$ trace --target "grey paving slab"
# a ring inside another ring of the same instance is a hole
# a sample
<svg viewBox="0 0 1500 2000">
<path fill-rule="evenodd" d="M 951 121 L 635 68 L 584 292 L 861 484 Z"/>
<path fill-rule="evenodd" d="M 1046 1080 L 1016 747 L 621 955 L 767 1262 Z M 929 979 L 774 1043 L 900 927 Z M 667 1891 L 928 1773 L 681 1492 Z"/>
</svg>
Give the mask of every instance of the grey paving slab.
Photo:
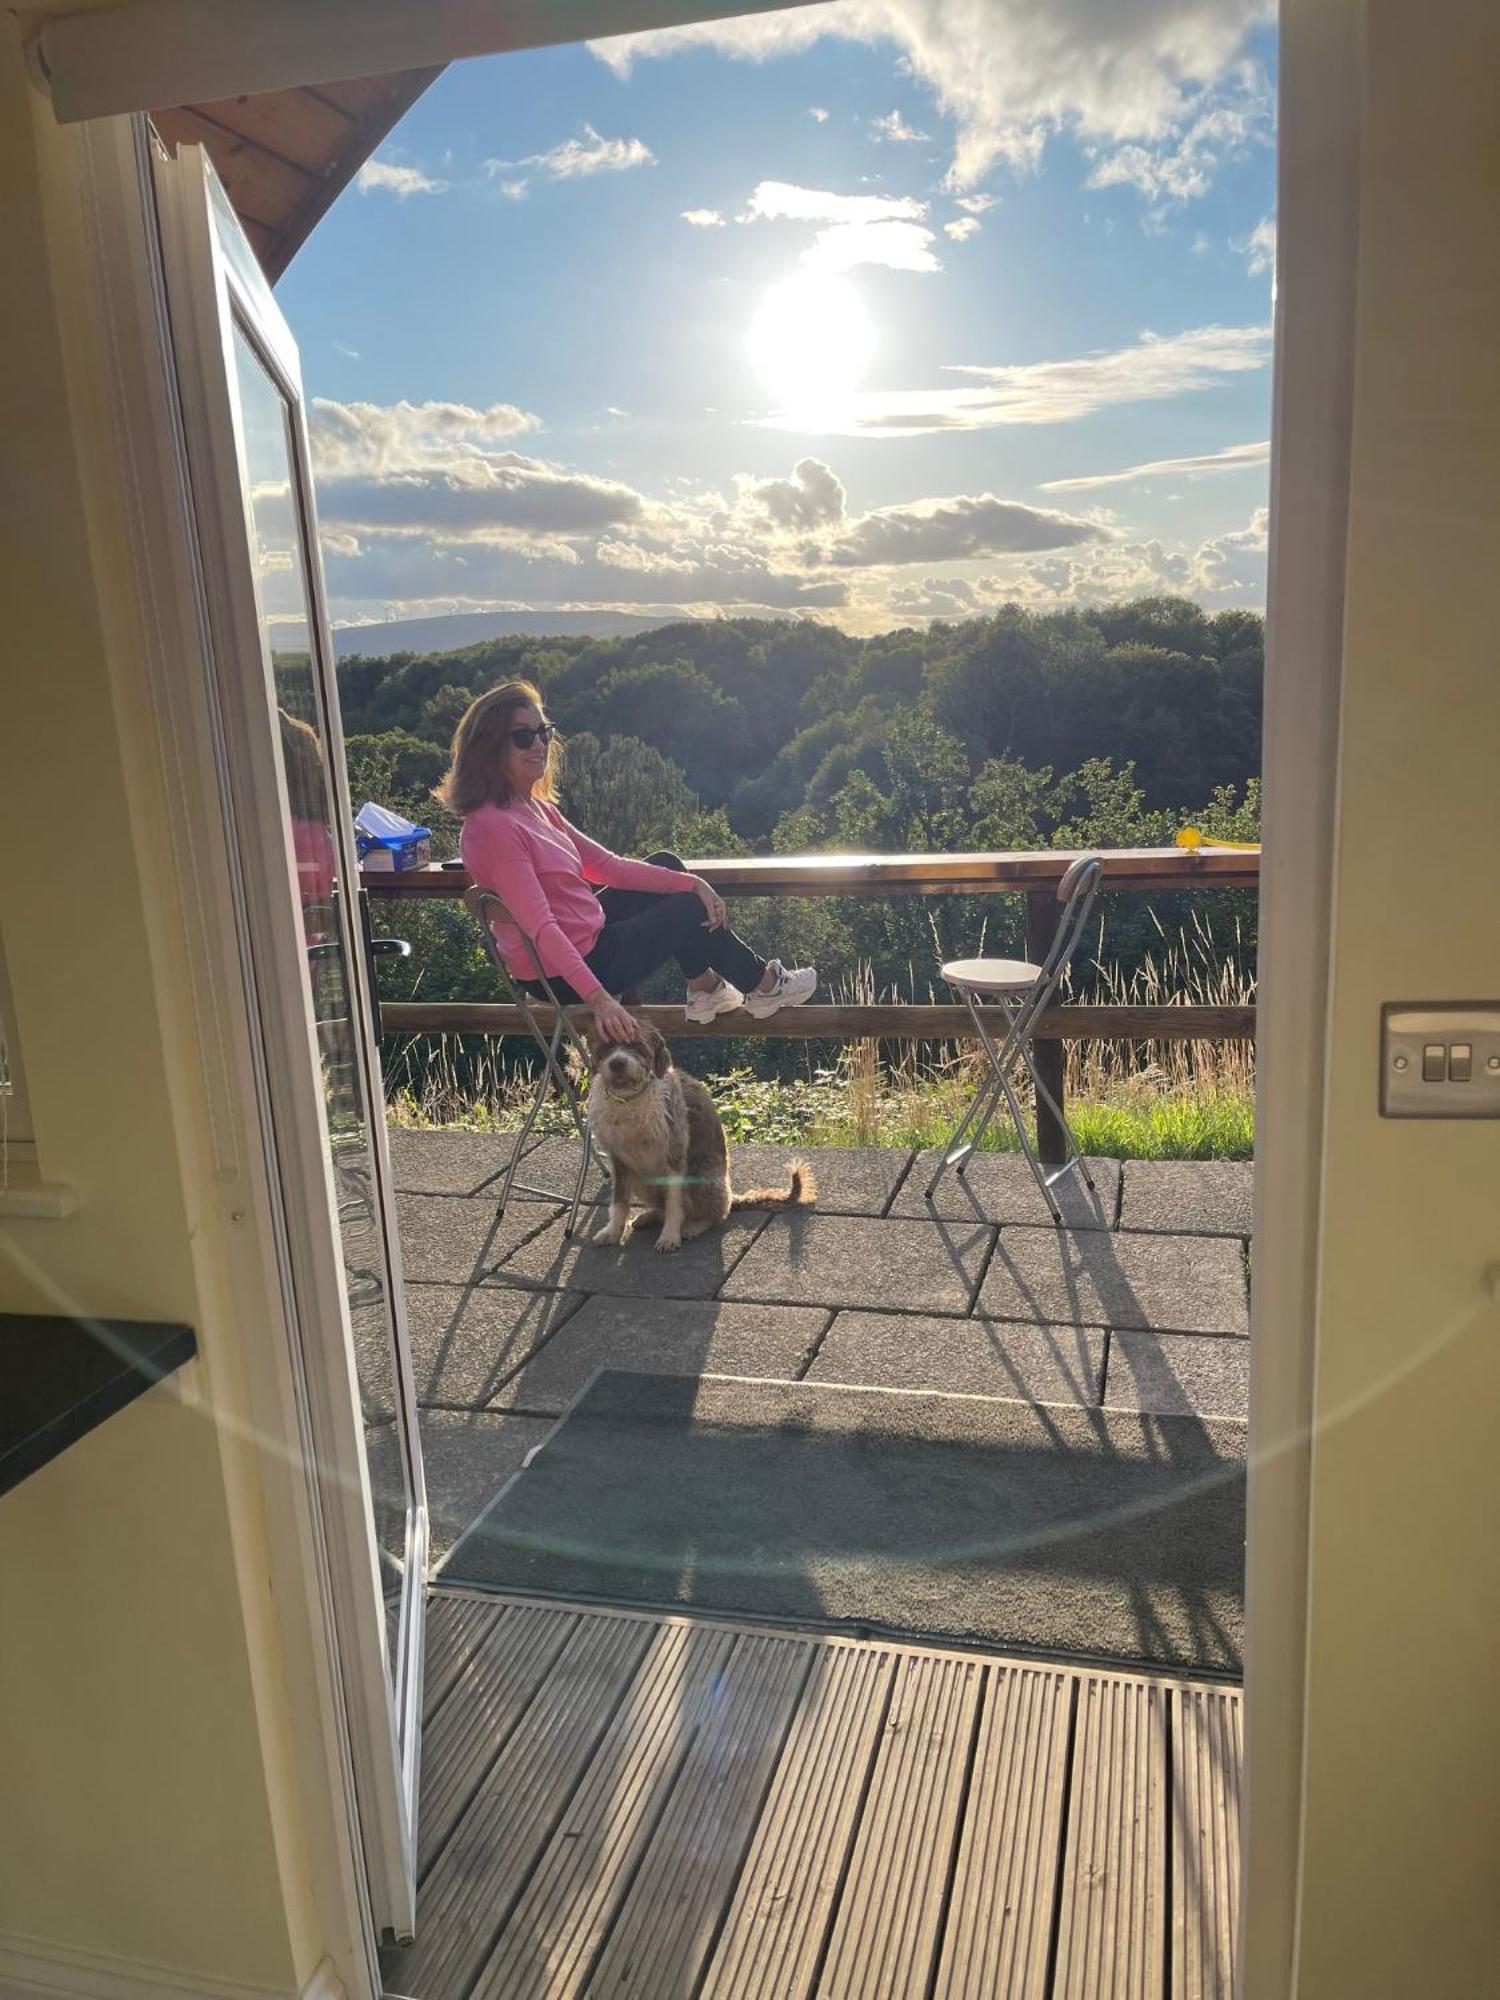
<svg viewBox="0 0 1500 2000">
<path fill-rule="evenodd" d="M 838 1313 L 807 1375 L 808 1381 L 1093 1405 L 1100 1403 L 1107 1340 L 1102 1329 L 901 1314 Z"/>
<path fill-rule="evenodd" d="M 658 1232 L 654 1226 L 639 1230 L 621 1246 L 599 1246 L 583 1235 L 567 1237 L 563 1215 L 509 1257 L 487 1277 L 486 1283 L 570 1290 L 642 1298 L 713 1298 L 749 1243 L 763 1230 L 769 1218 L 762 1212 L 732 1216 L 721 1228 L 686 1243 L 675 1254 L 659 1254 L 655 1248 Z"/>
<path fill-rule="evenodd" d="M 1051 1323 L 1104 1324 L 1112 1327 L 1248 1335 L 1248 1303 L 1244 1262 L 1239 1242 L 1221 1238 L 1067 1231 L 1016 1227 L 1003 1229 L 976 1308 L 981 1314 Z"/>
<path fill-rule="evenodd" d="M 1250 1349 L 1245 1341 L 1208 1336 L 1118 1332 L 1111 1335 L 1104 1398 L 1108 1407 L 1160 1414 L 1192 1414 L 1248 1421 Z"/>
<path fill-rule="evenodd" d="M 527 1155 L 518 1172 L 517 1178 L 571 1203 L 582 1152 L 582 1142 L 573 1137 L 558 1136 L 542 1140 Z M 608 1170 L 596 1152 L 585 1189 L 585 1200 L 605 1197 L 608 1191 Z M 498 1190 L 499 1183 L 495 1180 L 486 1191 Z"/>
<path fill-rule="evenodd" d="M 1017 1154 L 985 1152 L 970 1156 L 963 1174 L 951 1168 L 943 1176 L 930 1202 L 924 1192 L 942 1156 L 937 1150 L 920 1152 L 894 1204 L 892 1215 L 942 1217 L 1000 1224 L 1029 1223 L 1051 1226 L 1051 1216 L 1025 1158 Z M 1067 1226 L 1078 1229 L 1111 1229 L 1119 1206 L 1120 1162 L 1092 1157 L 1086 1164 L 1098 1192 L 1089 1191 L 1075 1169 L 1054 1186 L 1054 1194 Z"/>
<path fill-rule="evenodd" d="M 500 1400 L 529 1411 L 561 1413 L 599 1368 L 677 1376 L 710 1373 L 792 1381 L 801 1372 L 829 1317 L 823 1309 L 733 1304 L 710 1300 L 640 1299 L 594 1296 L 503 1387 Z"/>
<path fill-rule="evenodd" d="M 767 1617 L 873 1624 L 886 1630 L 1221 1671 L 1239 1667 L 1242 1619 L 1245 1425 L 1237 1423 L 982 1398 L 902 1394 L 815 1384 L 603 1373 L 453 1554 L 445 1580 Z"/>
<path fill-rule="evenodd" d="M 509 1406 L 518 1399 L 506 1389 L 509 1380 L 582 1305 L 581 1294 L 513 1290 L 488 1285 L 464 1287 L 442 1284 L 414 1284 L 407 1288 L 407 1316 L 418 1403 L 479 1409 Z"/>
<path fill-rule="evenodd" d="M 400 1401 L 400 1389 L 395 1369 L 389 1313 L 382 1288 L 377 1295 L 351 1305 L 350 1317 L 362 1414 L 367 1426 L 392 1421 Z"/>
<path fill-rule="evenodd" d="M 818 1182 L 817 1210 L 823 1214 L 884 1215 L 911 1157 L 909 1150 L 892 1148 L 858 1148 L 778 1146 L 746 1143 L 732 1145 L 730 1159 L 732 1184 L 738 1189 L 784 1185 L 790 1160 L 800 1157 L 811 1166 Z"/>
<path fill-rule="evenodd" d="M 1252 1229 L 1254 1162 L 1128 1161 L 1125 1165 L 1120 1227 L 1126 1230 L 1249 1237 Z"/>
<path fill-rule="evenodd" d="M 734 1272 L 723 1289 L 723 1297 L 801 1304 L 959 1314 L 969 1311 L 995 1231 L 970 1223 L 821 1216 L 814 1213 L 777 1214 Z"/>
<path fill-rule="evenodd" d="M 395 1187 L 402 1192 L 470 1195 L 505 1166 L 513 1143 L 511 1137 L 458 1130 L 413 1130 L 389 1126 L 387 1136 Z"/>
<path fill-rule="evenodd" d="M 440 1562 L 469 1523 L 485 1510 L 500 1489 L 553 1427 L 551 1419 L 480 1412 L 422 1411 L 419 1419 L 429 1506 L 429 1567 Z"/>
<path fill-rule="evenodd" d="M 550 1203 L 513 1201 L 504 1218 L 497 1221 L 497 1204 L 491 1196 L 473 1198 L 412 1194 L 397 1195 L 397 1215 L 404 1273 L 408 1280 L 462 1284 L 506 1254 L 561 1213 L 559 1207 Z"/>
</svg>

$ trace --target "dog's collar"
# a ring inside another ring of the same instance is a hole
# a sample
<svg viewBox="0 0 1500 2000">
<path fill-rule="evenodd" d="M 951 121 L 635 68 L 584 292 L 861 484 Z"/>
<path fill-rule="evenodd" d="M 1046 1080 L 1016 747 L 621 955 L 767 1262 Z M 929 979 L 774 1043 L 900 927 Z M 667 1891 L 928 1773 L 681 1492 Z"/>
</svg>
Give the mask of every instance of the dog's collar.
<svg viewBox="0 0 1500 2000">
<path fill-rule="evenodd" d="M 643 1093 L 652 1080 L 648 1075 L 634 1090 L 627 1092 L 620 1092 L 606 1085 L 605 1094 L 612 1103 L 622 1104 L 632 1102 Z"/>
</svg>

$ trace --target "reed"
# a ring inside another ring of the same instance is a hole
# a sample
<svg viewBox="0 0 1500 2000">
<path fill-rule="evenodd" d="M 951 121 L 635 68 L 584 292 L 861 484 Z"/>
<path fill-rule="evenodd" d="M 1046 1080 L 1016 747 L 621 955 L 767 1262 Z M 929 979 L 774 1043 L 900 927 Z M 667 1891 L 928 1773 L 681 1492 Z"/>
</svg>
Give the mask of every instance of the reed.
<svg viewBox="0 0 1500 2000">
<path fill-rule="evenodd" d="M 941 1144 L 954 1127 L 978 1082 L 980 1057 L 972 1045 L 863 1040 L 825 1052 L 809 1047 L 804 1075 L 766 1080 L 741 1067 L 707 1078 L 732 1141 L 806 1145 L 926 1147 Z M 1066 1062 L 1066 1108 L 1080 1142 L 1089 1153 L 1124 1158 L 1240 1159 L 1254 1152 L 1254 1047 L 1249 1041 L 1069 1043 Z M 533 1086 L 524 1062 L 507 1064 L 493 1043 L 477 1037 L 423 1037 L 420 1062 L 415 1039 L 388 1051 L 388 1118 L 396 1125 L 505 1131 L 518 1125 Z M 1160 944 L 1128 973 L 1098 955 L 1076 963 L 1062 997 L 1123 1006 L 1253 1006 L 1256 982 L 1245 966 L 1238 935 L 1227 945 L 1196 915 L 1173 936 L 1157 925 Z M 952 997 L 909 965 L 904 986 L 879 987 L 866 963 L 832 985 L 839 1003 L 877 1004 Z M 985 1150 L 1016 1150 L 1017 1139 L 1009 1121 L 997 1117 L 984 1137 Z M 571 1130 L 566 1108 L 552 1101 L 540 1116 L 544 1131 Z"/>
</svg>

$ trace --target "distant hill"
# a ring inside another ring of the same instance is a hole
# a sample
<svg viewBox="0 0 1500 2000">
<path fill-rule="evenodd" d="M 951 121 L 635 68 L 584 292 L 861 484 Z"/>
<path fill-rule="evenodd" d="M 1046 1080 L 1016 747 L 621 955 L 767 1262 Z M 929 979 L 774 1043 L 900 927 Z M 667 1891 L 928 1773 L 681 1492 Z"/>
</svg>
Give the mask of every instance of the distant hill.
<svg viewBox="0 0 1500 2000">
<path fill-rule="evenodd" d="M 448 652 L 496 638 L 515 636 L 613 638 L 638 634 L 671 622 L 681 622 L 685 614 L 675 613 L 669 622 L 660 615 L 599 610 L 582 612 L 514 611 L 479 612 L 336 628 L 333 633 L 335 653 L 341 659 L 357 654 L 380 658 L 403 652 L 422 654 Z"/>
</svg>

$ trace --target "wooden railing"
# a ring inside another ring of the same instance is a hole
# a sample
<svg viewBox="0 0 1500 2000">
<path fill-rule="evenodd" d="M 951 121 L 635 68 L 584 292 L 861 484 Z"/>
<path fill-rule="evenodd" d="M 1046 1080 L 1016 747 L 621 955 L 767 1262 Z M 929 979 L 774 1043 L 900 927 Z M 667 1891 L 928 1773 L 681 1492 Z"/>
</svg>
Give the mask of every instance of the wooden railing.
<svg viewBox="0 0 1500 2000">
<path fill-rule="evenodd" d="M 1057 918 L 1056 887 L 1077 853 L 1060 850 L 1025 852 L 885 856 L 833 855 L 693 860 L 688 868 L 707 877 L 724 898 L 764 896 L 777 898 L 1018 893 L 1024 897 L 1027 956 L 1039 962 L 1051 941 Z M 716 1022 L 704 1027 L 685 1024 L 680 1007 L 646 1007 L 636 1011 L 673 1039 L 749 1034 L 806 1039 L 958 1040 L 973 1032 L 965 1010 L 959 1005 L 859 1004 L 791 1007 L 763 1021 Z M 1037 1027 L 1039 1071 L 1058 1101 L 1062 1102 L 1064 1045 L 1068 1040 L 1250 1040 L 1255 1035 L 1255 1008 L 1166 1005 L 1140 1007 L 1061 1006 L 1047 1010 Z M 1251 850 L 1103 849 L 1103 892 L 1255 887 L 1259 884 L 1259 854 Z M 520 1009 L 494 1002 L 385 1002 L 381 1008 L 382 1031 L 389 1033 L 459 1033 L 497 1036 L 526 1032 Z M 402 873 L 363 871 L 362 884 L 374 897 L 424 900 L 460 897 L 471 881 L 462 868 L 436 866 Z M 1063 1136 L 1044 1106 L 1039 1106 L 1039 1143 L 1044 1160 L 1061 1161 Z M 537 1009 L 545 1023 L 551 1010 Z"/>
</svg>

